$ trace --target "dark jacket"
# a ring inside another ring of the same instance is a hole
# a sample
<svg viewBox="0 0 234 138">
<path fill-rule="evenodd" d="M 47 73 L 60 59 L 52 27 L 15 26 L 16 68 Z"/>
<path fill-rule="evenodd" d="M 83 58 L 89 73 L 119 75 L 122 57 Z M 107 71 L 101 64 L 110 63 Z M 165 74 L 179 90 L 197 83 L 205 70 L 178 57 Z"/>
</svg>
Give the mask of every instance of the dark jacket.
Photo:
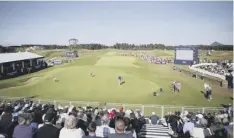
<svg viewBox="0 0 234 138">
<path fill-rule="evenodd" d="M 77 128 L 81 128 L 84 132 L 86 136 L 88 135 L 87 126 L 87 124 L 84 120 L 80 119 L 79 119 L 77 123 Z"/>
<path fill-rule="evenodd" d="M 12 120 L 12 115 L 10 114 L 5 114 L 1 117 L 0 126 L 0 133 L 7 133 L 6 130 L 7 132 L 7 127 L 11 124 Z"/>
<path fill-rule="evenodd" d="M 38 129 L 37 134 L 37 138 L 58 138 L 59 136 L 59 134 L 60 130 L 54 126 L 50 124 L 46 124 L 44 125 L 40 128 Z"/>
<path fill-rule="evenodd" d="M 15 121 L 13 122 L 8 126 L 7 131 L 8 138 L 12 138 L 13 133 L 15 128 L 18 124 L 18 121 Z"/>
<path fill-rule="evenodd" d="M 92 136 L 84 136 L 81 138 L 100 138 L 102 137 Z"/>
<path fill-rule="evenodd" d="M 111 134 L 107 137 L 110 138 L 132 138 L 134 137 L 130 134 L 120 133 L 122 134 L 116 133 L 115 134 Z"/>
</svg>

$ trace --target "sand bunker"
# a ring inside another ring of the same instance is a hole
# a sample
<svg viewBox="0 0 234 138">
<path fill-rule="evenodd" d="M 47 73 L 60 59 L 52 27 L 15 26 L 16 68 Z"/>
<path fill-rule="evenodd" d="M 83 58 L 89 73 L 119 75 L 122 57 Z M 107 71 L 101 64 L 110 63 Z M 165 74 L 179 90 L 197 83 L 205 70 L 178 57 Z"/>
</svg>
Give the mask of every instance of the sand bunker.
<svg viewBox="0 0 234 138">
<path fill-rule="evenodd" d="M 31 83 L 31 82 L 36 80 L 40 78 L 38 77 L 32 77 L 26 81 L 24 82 L 27 83 Z"/>
</svg>

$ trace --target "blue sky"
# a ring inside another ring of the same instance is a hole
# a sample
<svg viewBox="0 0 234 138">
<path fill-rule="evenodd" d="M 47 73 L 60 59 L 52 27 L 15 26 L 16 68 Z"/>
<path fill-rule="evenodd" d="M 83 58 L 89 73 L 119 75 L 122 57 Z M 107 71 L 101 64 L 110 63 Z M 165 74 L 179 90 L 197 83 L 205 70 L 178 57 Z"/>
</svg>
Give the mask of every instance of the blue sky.
<svg viewBox="0 0 234 138">
<path fill-rule="evenodd" d="M 112 45 L 118 42 L 121 43 L 123 42 L 136 44 L 155 43 L 162 43 L 168 45 L 182 45 L 209 44 L 215 41 L 226 44 L 233 44 L 233 2 L 191 2 L 187 1 L 181 2 L 162 2 L 158 1 L 144 2 L 124 2 L 118 1 L 120 2 L 0 2 L 0 45 L 36 44 L 68 44 L 68 38 L 78 38 L 79 43 L 99 43 L 108 45 Z"/>
</svg>

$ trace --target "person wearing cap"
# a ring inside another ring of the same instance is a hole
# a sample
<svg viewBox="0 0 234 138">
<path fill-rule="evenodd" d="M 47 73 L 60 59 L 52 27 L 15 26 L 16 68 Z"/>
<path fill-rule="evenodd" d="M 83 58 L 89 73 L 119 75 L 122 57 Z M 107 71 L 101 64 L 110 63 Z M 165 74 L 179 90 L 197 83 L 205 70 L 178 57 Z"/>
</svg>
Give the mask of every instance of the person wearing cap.
<svg viewBox="0 0 234 138">
<path fill-rule="evenodd" d="M 87 135 L 89 136 L 84 136 L 81 138 L 99 138 L 101 137 L 97 137 L 95 133 L 96 129 L 96 123 L 95 122 L 91 122 L 88 126 L 87 130 L 89 134 Z"/>
<path fill-rule="evenodd" d="M 59 136 L 59 132 L 60 130 L 54 126 L 53 126 L 52 122 L 53 122 L 55 118 L 55 114 L 52 112 L 47 111 L 47 112 L 44 119 L 44 125 L 40 128 L 38 129 L 37 134 L 37 138 L 58 138 Z"/>
<path fill-rule="evenodd" d="M 133 138 L 133 135 L 131 133 L 127 134 L 125 132 L 125 126 L 126 128 L 125 123 L 122 119 L 118 119 L 117 121 L 116 119 L 115 128 L 115 132 L 117 133 L 113 134 L 111 134 L 107 137 L 110 138 Z"/>
</svg>

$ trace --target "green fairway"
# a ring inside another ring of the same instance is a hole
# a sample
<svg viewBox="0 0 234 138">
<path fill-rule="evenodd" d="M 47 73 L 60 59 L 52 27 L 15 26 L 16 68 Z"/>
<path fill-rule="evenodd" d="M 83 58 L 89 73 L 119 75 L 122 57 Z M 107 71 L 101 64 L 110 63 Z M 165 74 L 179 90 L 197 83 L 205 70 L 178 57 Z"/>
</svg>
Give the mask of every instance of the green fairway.
<svg viewBox="0 0 234 138">
<path fill-rule="evenodd" d="M 213 90 L 212 95 L 213 99 L 210 103 L 205 99 L 201 91 L 203 91 L 203 86 L 204 82 L 198 79 L 195 79 L 180 72 L 172 70 L 172 64 L 168 65 L 157 65 L 148 63 L 140 59 L 133 57 L 126 57 L 118 56 L 119 51 L 111 50 L 102 50 L 98 51 L 90 51 L 92 52 L 80 51 L 81 59 L 75 59 L 70 63 L 49 68 L 35 73 L 11 79 L 0 81 L 0 96 L 14 96 L 18 97 L 25 96 L 35 96 L 38 98 L 68 100 L 93 101 L 106 102 L 136 103 L 139 104 L 155 104 L 178 105 L 209 106 L 220 106 L 220 104 L 226 104 L 232 102 L 230 98 L 233 95 L 225 88 L 221 88 L 215 84 L 211 84 Z M 174 93 L 170 92 L 171 84 L 173 80 L 181 81 L 182 87 L 182 91 L 179 93 Z M 59 51 L 55 52 L 41 51 L 36 51 L 50 58 L 61 55 L 63 52 Z M 162 55 L 166 52 L 165 56 L 173 56 L 173 51 L 151 51 L 152 53 Z M 153 92 L 160 90 L 158 89 L 163 88 L 165 92 L 161 94 L 157 97 L 153 97 Z M 117 79 L 119 75 L 122 75 L 125 82 L 123 85 L 119 85 Z M 96 75 L 93 77 L 89 76 L 90 70 Z M 59 81 L 54 83 L 53 79 L 54 75 Z"/>
</svg>

